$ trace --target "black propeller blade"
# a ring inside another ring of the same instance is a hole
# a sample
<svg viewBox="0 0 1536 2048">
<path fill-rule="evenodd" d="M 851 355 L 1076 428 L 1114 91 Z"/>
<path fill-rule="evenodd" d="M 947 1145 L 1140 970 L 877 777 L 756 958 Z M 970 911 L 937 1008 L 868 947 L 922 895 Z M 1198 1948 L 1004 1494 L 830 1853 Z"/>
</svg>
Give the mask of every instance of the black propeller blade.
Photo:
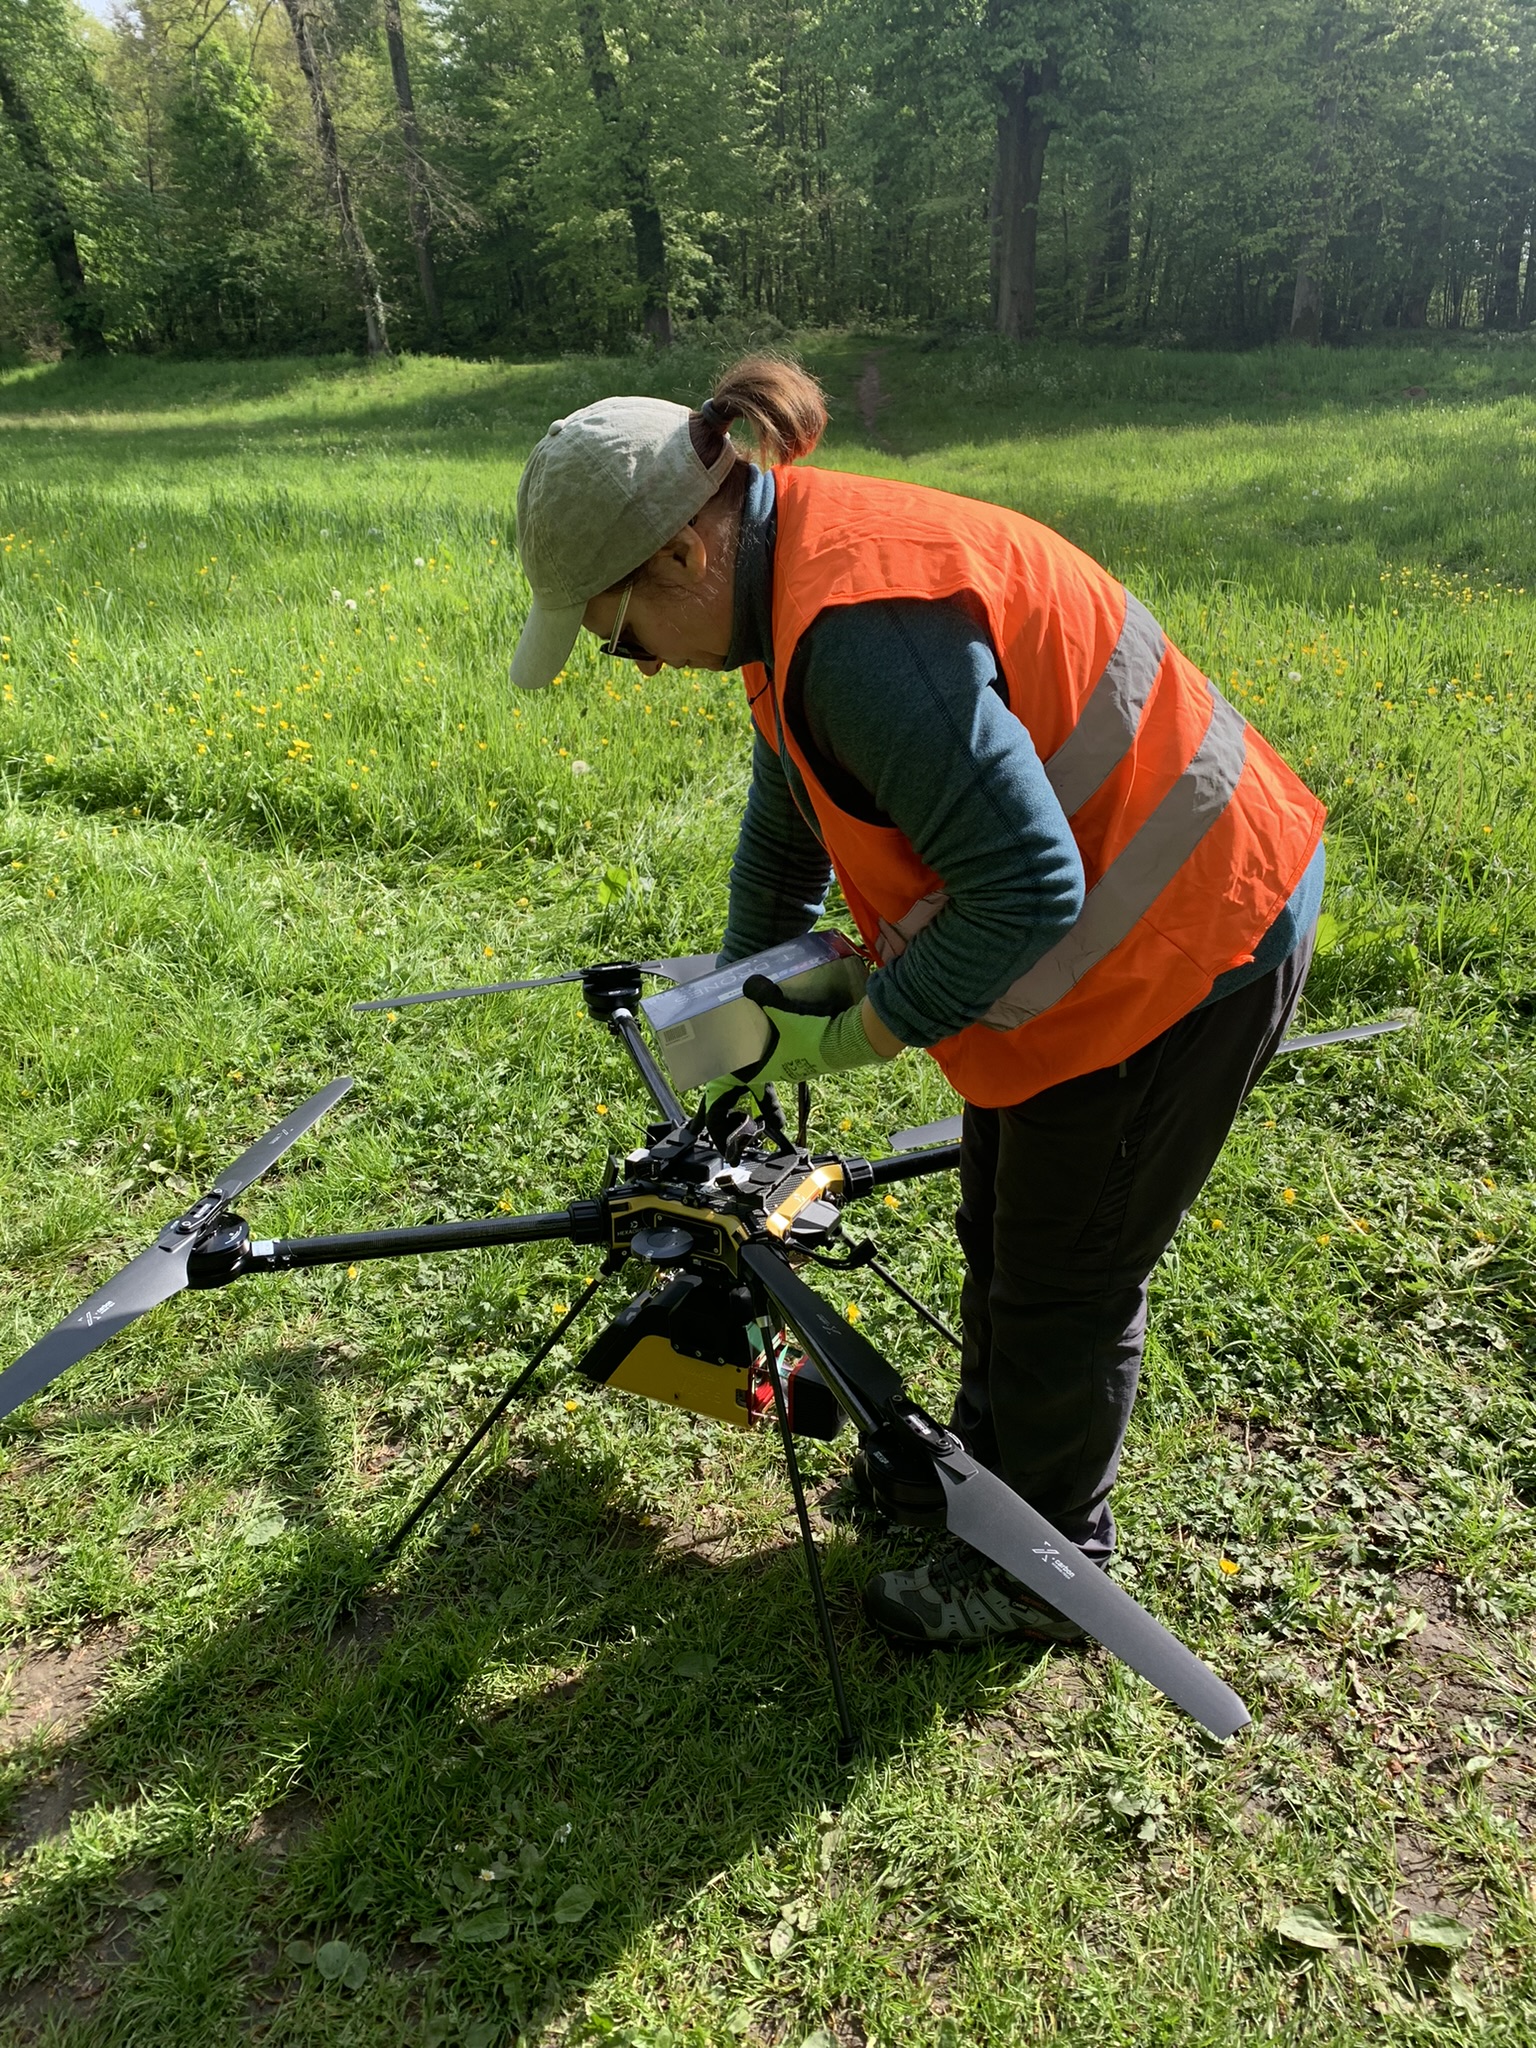
<svg viewBox="0 0 1536 2048">
<path fill-rule="evenodd" d="M 1248 1724 L 1250 1717 L 1240 1698 L 1195 1655 L 998 1478 L 958 1448 L 937 1455 L 934 1462 L 947 1498 L 947 1528 L 1078 1624 L 1219 1739 L 1227 1739 Z"/>
<path fill-rule="evenodd" d="M 923 1126 L 904 1129 L 893 1134 L 889 1140 L 891 1151 L 902 1152 L 929 1146 L 953 1143 L 961 1138 L 963 1123 L 962 1115 L 955 1115 Z"/>
<path fill-rule="evenodd" d="M 898 1377 L 872 1346 L 795 1274 L 777 1249 L 760 1244 L 743 1246 L 738 1258 L 758 1280 L 863 1432 L 891 1444 L 901 1465 L 931 1470 L 941 1488 L 946 1527 L 1085 1630 L 1217 1737 L 1226 1739 L 1245 1726 L 1250 1718 L 1240 1699 L 1209 1668 L 1005 1484 L 966 1453 L 956 1438 L 903 1396 Z"/>
<path fill-rule="evenodd" d="M 386 1011 L 411 1005 L 530 990 L 583 980 L 586 970 L 572 970 L 555 975 L 531 979 L 470 986 L 356 1003 L 351 1006 L 354 1012 Z M 714 970 L 717 955 L 707 954 L 635 963 L 639 972 L 678 983 L 686 982 Z"/>
<path fill-rule="evenodd" d="M 1414 1020 L 1409 1017 L 1379 1021 L 1288 1039 L 1278 1048 L 1276 1056 L 1336 1043 L 1362 1040 L 1408 1028 Z"/>
<path fill-rule="evenodd" d="M 163 1229 L 157 1240 L 0 1374 L 0 1419 L 53 1382 L 62 1372 L 108 1342 L 122 1328 L 186 1287 L 189 1256 L 222 1212 L 354 1086 L 351 1077 L 343 1077 L 323 1087 L 237 1158 L 184 1214 Z"/>
<path fill-rule="evenodd" d="M 1360 1041 L 1410 1028 L 1415 1019 L 1405 1017 L 1378 1021 L 1287 1039 L 1278 1048 L 1274 1057 L 1338 1043 Z M 905 1129 L 893 1134 L 889 1142 L 892 1151 L 901 1152 L 923 1147 L 952 1143 L 961 1138 L 962 1118 L 957 1115 L 922 1126 Z"/>
</svg>

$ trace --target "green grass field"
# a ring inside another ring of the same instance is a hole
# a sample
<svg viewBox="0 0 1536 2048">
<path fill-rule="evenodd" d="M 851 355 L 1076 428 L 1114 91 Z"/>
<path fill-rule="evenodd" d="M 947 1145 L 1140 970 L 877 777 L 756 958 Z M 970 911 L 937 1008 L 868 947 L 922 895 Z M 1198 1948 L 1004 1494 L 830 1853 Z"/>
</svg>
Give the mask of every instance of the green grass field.
<svg viewBox="0 0 1536 2048">
<path fill-rule="evenodd" d="M 810 344 L 836 406 L 824 459 L 997 499 L 1046 520 L 1112 564 L 1329 802 L 1330 896 L 1306 1014 L 1317 1025 L 1412 1011 L 1411 1032 L 1274 1066 L 1158 1277 L 1147 1375 L 1119 1499 L 1126 1582 L 1245 1694 L 1257 1725 L 1223 1752 L 1101 1652 L 899 1661 L 861 1623 L 860 1585 L 914 1540 L 824 1526 L 828 1582 L 866 1751 L 842 1773 L 787 1492 L 770 1443 L 590 1391 L 561 1371 L 375 1589 L 364 1560 L 591 1270 L 560 1247 L 293 1277 L 181 1297 L 0 1427 L 0 1566 L 9 1711 L 0 1722 L 0 2041 L 120 2044 L 862 2044 L 1530 2041 L 1535 2027 L 1536 1358 L 1536 351 L 1523 347 L 1209 357 L 835 340 Z M 0 1361 L 7 1361 L 149 1239 L 227 1159 L 334 1074 L 360 1085 L 243 1205 L 259 1236 L 558 1205 L 589 1189 L 646 1118 L 635 1082 L 571 990 L 358 1018 L 358 997 L 714 945 L 748 757 L 748 718 L 730 679 L 672 673 L 646 684 L 582 651 L 554 692 L 515 702 L 504 676 L 523 601 L 510 520 L 520 459 L 551 417 L 615 388 L 703 396 L 710 362 L 68 365 L 0 377 Z M 821 1089 L 819 1141 L 879 1153 L 887 1132 L 955 1107 L 929 1061 Z M 954 1308 L 953 1184 L 939 1178 L 857 1217 L 919 1293 Z M 873 1288 L 822 1277 L 942 1410 L 955 1361 Z M 841 1471 L 847 1439 L 806 1455 L 820 1497 Z"/>
</svg>

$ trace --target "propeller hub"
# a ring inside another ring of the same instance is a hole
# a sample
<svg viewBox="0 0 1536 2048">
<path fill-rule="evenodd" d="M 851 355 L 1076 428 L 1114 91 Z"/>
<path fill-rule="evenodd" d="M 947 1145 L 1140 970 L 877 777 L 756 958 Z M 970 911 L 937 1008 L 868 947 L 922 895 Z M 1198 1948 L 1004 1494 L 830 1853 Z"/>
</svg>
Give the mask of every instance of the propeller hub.
<svg viewBox="0 0 1536 2048">
<path fill-rule="evenodd" d="M 187 1285 L 192 1289 L 218 1287 L 237 1277 L 245 1262 L 250 1241 L 249 1228 L 244 1218 L 227 1212 L 190 1253 L 187 1264 Z"/>
<path fill-rule="evenodd" d="M 606 1022 L 620 1009 L 635 1010 L 641 994 L 643 970 L 639 964 L 630 962 L 602 963 L 584 970 L 581 975 L 583 995 L 589 1016 L 595 1021 Z"/>
</svg>

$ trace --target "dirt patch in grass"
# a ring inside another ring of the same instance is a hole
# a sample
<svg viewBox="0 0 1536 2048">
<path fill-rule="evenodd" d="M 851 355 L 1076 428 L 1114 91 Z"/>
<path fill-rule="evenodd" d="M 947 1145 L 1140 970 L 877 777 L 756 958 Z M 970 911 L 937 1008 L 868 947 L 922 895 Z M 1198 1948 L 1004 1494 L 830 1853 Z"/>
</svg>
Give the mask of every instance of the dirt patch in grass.
<svg viewBox="0 0 1536 2048">
<path fill-rule="evenodd" d="M 65 1650 L 51 1647 L 24 1652 L 8 1661 L 9 1701 L 0 1720 L 0 1750 L 14 1750 L 46 1729 L 58 1740 L 66 1740 L 83 1725 L 110 1666 L 120 1653 L 126 1639 L 119 1633 L 105 1630 Z"/>
<path fill-rule="evenodd" d="M 124 1638 L 116 1632 L 104 1631 L 69 1649 L 47 1648 L 24 1652 L 9 1663 L 9 1706 L 0 1721 L 0 1753 L 15 1752 L 36 1739 L 66 1745 L 84 1726 L 107 1673 L 123 1647 Z M 3 1840 L 3 1859 L 10 1861 L 67 1832 L 74 1814 L 89 1802 L 85 1767 L 66 1756 L 21 1790 Z"/>
<path fill-rule="evenodd" d="M 114 1972 L 133 1959 L 139 1946 L 141 1919 L 130 1910 L 116 1909 L 82 1951 L 63 1970 L 0 1998 L 0 2023 L 4 2024 L 6 2041 L 20 2044 L 39 2039 L 45 2027 L 84 2023 L 93 2010 L 93 2001 L 106 1989 Z"/>
<path fill-rule="evenodd" d="M 378 1595 L 365 1600 L 349 1615 L 338 1621 L 329 1636 L 329 1649 L 339 1658 L 346 1658 L 363 1668 L 376 1665 L 395 1628 L 398 1601 L 391 1595 Z"/>
<path fill-rule="evenodd" d="M 24 1788 L 13 1813 L 10 1829 L 4 1843 L 4 1860 L 16 1859 L 42 1843 L 66 1833 L 75 1812 L 88 1803 L 85 1770 L 77 1763 L 65 1762 Z"/>
<path fill-rule="evenodd" d="M 255 1817 L 245 1837 L 245 1845 L 254 1850 L 264 1862 L 273 1865 L 280 1864 L 299 1848 L 321 1823 L 323 1816 L 317 1804 L 303 1793 L 291 1793 L 284 1799 Z"/>
</svg>

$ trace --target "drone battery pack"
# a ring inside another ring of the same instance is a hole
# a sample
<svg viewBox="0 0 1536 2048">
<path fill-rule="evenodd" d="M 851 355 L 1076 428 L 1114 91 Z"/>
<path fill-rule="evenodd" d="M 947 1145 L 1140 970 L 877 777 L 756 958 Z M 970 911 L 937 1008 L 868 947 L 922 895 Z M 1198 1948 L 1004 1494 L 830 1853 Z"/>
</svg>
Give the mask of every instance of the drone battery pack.
<svg viewBox="0 0 1536 2048">
<path fill-rule="evenodd" d="M 758 1062 L 768 1046 L 771 1029 L 760 1007 L 742 992 L 752 975 L 766 975 L 797 1001 L 825 1005 L 828 1014 L 860 1000 L 869 974 L 864 959 L 841 933 L 815 932 L 766 950 L 704 976 L 643 999 L 641 1006 L 653 1030 L 672 1084 L 681 1093 Z"/>
</svg>

